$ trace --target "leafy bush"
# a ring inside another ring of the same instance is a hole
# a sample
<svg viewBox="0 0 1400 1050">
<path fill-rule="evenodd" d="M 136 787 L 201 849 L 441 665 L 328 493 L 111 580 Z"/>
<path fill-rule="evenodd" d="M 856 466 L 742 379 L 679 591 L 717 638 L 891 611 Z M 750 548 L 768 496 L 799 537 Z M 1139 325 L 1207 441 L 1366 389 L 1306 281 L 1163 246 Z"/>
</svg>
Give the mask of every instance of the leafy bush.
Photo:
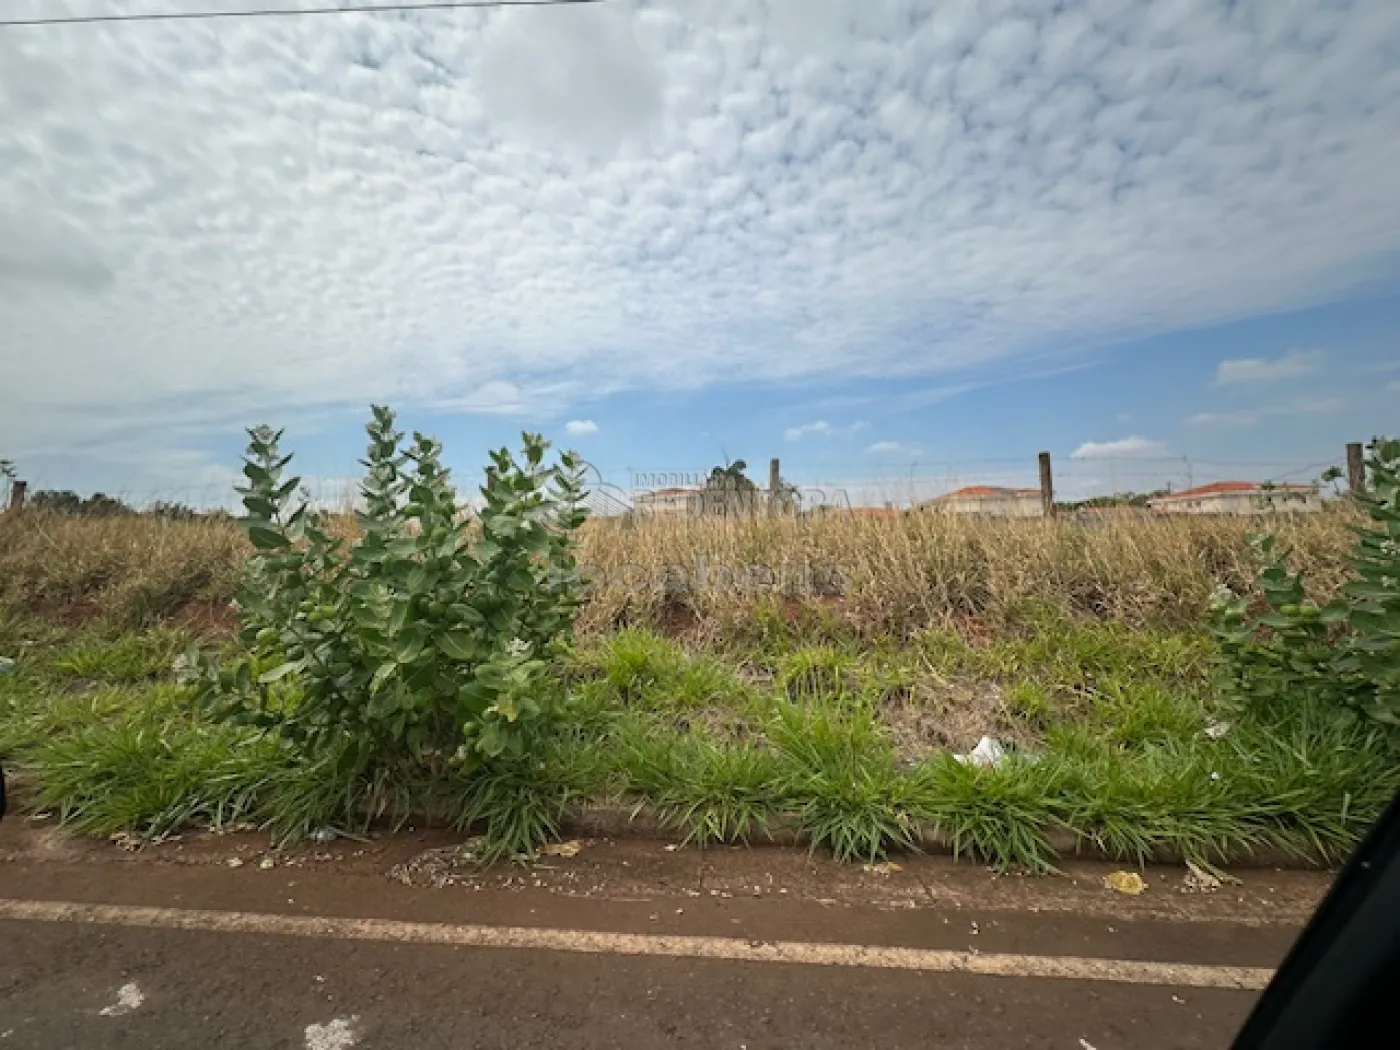
<svg viewBox="0 0 1400 1050">
<path fill-rule="evenodd" d="M 400 783 L 477 772 L 484 764 L 526 756 L 534 733 L 560 698 L 547 669 L 567 644 L 582 590 L 573 552 L 573 534 L 584 519 L 580 462 L 571 452 L 546 467 L 547 442 L 527 433 L 520 460 L 504 449 L 493 453 L 482 509 L 473 517 L 464 512 L 440 459 L 440 443 L 417 432 L 406 447 L 388 408 L 375 407 L 370 424 L 359 541 L 347 547 L 330 533 L 325 516 L 298 497 L 299 479 L 285 474 L 291 458 L 279 450 L 280 433 L 261 426 L 249 431 L 243 523 L 254 549 L 238 593 L 241 638 L 250 656 L 224 668 L 195 657 L 195 667 L 218 711 L 277 733 L 311 762 L 335 753 L 341 777 L 382 786 L 386 776 Z"/>
<path fill-rule="evenodd" d="M 1225 693 L 1257 713 L 1275 718 L 1305 706 L 1320 705 L 1347 719 L 1359 717 L 1395 729 L 1400 727 L 1400 441 L 1380 441 L 1374 445 L 1368 462 L 1374 492 L 1363 501 L 1372 523 L 1356 527 L 1357 542 L 1348 564 L 1356 578 L 1344 587 L 1344 596 L 1321 606 L 1307 599 L 1302 575 L 1288 570 L 1287 553 L 1267 534 L 1254 541 L 1260 564 L 1257 582 L 1268 611 L 1252 616 L 1247 601 L 1222 587 L 1211 604 L 1212 627 L 1221 648 L 1220 680 Z"/>
<path fill-rule="evenodd" d="M 106 517 L 130 515 L 136 512 L 119 499 L 99 493 L 84 498 L 69 490 L 42 490 L 32 494 L 29 500 L 29 506 L 34 509 L 55 513 L 93 517 Z"/>
</svg>

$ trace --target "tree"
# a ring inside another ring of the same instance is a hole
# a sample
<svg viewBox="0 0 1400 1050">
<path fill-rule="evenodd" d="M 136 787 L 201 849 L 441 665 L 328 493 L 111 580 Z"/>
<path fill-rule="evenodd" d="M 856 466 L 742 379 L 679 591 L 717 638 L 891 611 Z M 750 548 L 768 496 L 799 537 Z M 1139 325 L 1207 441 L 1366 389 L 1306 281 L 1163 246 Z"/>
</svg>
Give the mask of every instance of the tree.
<svg viewBox="0 0 1400 1050">
<path fill-rule="evenodd" d="M 36 510 L 67 514 L 75 514 L 81 511 L 83 500 L 77 493 L 70 490 L 42 490 L 34 493 L 30 498 L 30 505 Z"/>
<path fill-rule="evenodd" d="M 85 499 L 70 490 L 43 490 L 33 494 L 30 502 L 34 509 L 56 513 L 97 517 L 106 516 L 118 516 L 134 513 L 131 508 L 120 500 L 101 493 L 97 493 Z"/>
<path fill-rule="evenodd" d="M 746 475 L 747 463 L 740 458 L 726 465 L 712 468 L 702 493 L 703 513 L 724 516 L 752 515 L 756 512 L 758 500 L 758 486 Z"/>
</svg>

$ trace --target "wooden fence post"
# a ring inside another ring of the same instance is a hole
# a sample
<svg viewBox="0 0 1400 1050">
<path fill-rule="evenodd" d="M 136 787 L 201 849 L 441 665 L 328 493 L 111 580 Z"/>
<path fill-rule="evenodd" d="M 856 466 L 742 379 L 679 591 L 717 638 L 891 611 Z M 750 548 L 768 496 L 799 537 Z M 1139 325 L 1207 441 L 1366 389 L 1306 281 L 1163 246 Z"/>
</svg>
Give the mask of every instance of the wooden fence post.
<svg viewBox="0 0 1400 1050">
<path fill-rule="evenodd" d="M 1362 444 L 1358 442 L 1347 443 L 1346 450 L 1347 476 L 1350 494 L 1354 497 L 1364 497 L 1366 493 L 1366 483 L 1364 454 Z"/>
<path fill-rule="evenodd" d="M 12 513 L 18 513 L 23 509 L 26 498 L 28 483 L 23 480 L 13 480 L 11 486 L 8 509 Z"/>
<path fill-rule="evenodd" d="M 771 458 L 769 466 L 768 497 L 768 514 L 771 518 L 779 514 L 779 503 L 781 491 L 780 462 L 778 458 Z"/>
<path fill-rule="evenodd" d="M 1040 489 L 1043 514 L 1046 518 L 1054 516 L 1055 510 L 1051 456 L 1048 451 L 1041 451 L 1038 456 Z"/>
</svg>

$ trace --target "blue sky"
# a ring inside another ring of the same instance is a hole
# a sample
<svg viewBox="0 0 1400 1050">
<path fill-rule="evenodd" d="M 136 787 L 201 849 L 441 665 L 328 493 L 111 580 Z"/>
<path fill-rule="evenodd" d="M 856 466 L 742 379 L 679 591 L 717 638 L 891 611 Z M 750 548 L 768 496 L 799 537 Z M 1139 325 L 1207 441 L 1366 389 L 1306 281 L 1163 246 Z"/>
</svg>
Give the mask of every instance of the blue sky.
<svg viewBox="0 0 1400 1050">
<path fill-rule="evenodd" d="M 1309 477 L 1400 417 L 1400 6 L 1388 0 L 1290 5 L 1258 0 L 1072 0 L 1063 4 L 894 0 L 618 2 L 581 8 L 30 30 L 0 36 L 0 451 L 38 485 L 218 503 L 235 473 L 243 425 L 284 424 L 300 468 L 331 494 L 353 473 L 368 403 L 385 402 L 442 439 L 465 482 L 496 446 L 529 427 L 580 449 L 611 485 L 629 487 L 629 471 L 701 471 L 728 456 L 765 468 L 775 454 L 793 481 L 845 490 L 856 503 L 906 499 L 973 482 L 1031 484 L 1036 451 L 1050 449 L 1066 496 L 1238 477 Z"/>
</svg>

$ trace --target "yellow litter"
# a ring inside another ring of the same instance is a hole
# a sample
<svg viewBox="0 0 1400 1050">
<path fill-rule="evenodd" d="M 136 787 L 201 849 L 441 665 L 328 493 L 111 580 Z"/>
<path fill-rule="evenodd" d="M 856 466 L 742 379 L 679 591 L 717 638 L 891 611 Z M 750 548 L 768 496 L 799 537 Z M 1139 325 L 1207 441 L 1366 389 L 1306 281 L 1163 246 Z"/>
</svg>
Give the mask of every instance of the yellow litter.
<svg viewBox="0 0 1400 1050">
<path fill-rule="evenodd" d="M 1125 895 L 1136 896 L 1142 894 L 1147 888 L 1147 884 L 1137 872 L 1117 871 L 1105 876 L 1104 881 L 1105 886 Z"/>
</svg>

